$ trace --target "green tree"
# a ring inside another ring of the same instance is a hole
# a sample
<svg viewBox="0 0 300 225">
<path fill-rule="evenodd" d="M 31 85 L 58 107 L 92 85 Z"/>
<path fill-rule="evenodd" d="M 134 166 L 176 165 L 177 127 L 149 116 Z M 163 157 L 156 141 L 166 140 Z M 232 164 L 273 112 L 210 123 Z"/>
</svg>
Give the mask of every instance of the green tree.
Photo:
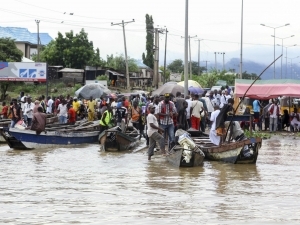
<svg viewBox="0 0 300 225">
<path fill-rule="evenodd" d="M 112 53 L 111 55 L 107 55 L 107 58 L 106 67 L 109 67 L 121 72 L 124 73 L 126 72 L 126 65 L 125 58 L 122 54 L 115 56 L 114 57 Z M 139 72 L 139 69 L 134 59 L 132 59 L 128 56 L 127 60 L 128 62 L 128 68 L 129 72 Z"/>
<path fill-rule="evenodd" d="M 105 64 L 106 64 L 104 60 L 102 60 L 100 56 L 100 52 L 99 48 L 96 48 L 96 52 L 94 52 L 94 54 L 92 58 L 88 63 L 88 65 L 95 67 L 95 76 L 96 78 L 97 69 L 100 67 L 105 66 Z"/>
<path fill-rule="evenodd" d="M 73 68 L 82 69 L 92 60 L 95 54 L 93 46 L 93 42 L 88 40 L 88 34 L 82 29 L 78 34 L 74 35 L 73 31 L 66 32 L 64 37 L 59 31 L 58 33 L 58 37 L 54 40 L 50 42 L 40 54 L 40 61 L 46 62 L 50 65 L 61 65 L 65 67 L 69 67 Z"/>
<path fill-rule="evenodd" d="M 152 16 L 149 16 L 147 13 L 146 16 L 146 52 L 146 56 L 144 52 L 142 55 L 143 63 L 153 69 L 154 67 L 154 49 L 153 51 L 154 43 L 154 34 L 153 32 L 154 28 L 153 24 L 154 24 Z"/>
<path fill-rule="evenodd" d="M 175 59 L 174 61 L 170 63 L 167 67 L 170 71 L 176 73 L 180 73 L 184 71 L 184 67 L 183 62 L 181 59 Z"/>
<path fill-rule="evenodd" d="M 17 48 L 13 39 L 7 38 L 0 38 L 0 61 L 5 62 L 21 62 L 22 60 L 23 55 L 22 51 Z M 7 95 L 6 93 L 8 88 L 11 83 L 11 82 L 2 81 L 1 83 L 0 81 L 0 88 L 1 94 L 0 98 L 3 99 L 5 99 Z"/>
<path fill-rule="evenodd" d="M 169 79 L 170 77 L 170 73 L 171 73 L 166 67 L 166 71 L 164 74 L 164 66 L 160 66 L 159 68 L 162 72 L 162 75 L 164 79 L 163 79 L 166 83 Z M 165 73 L 165 78 L 164 76 Z"/>
</svg>

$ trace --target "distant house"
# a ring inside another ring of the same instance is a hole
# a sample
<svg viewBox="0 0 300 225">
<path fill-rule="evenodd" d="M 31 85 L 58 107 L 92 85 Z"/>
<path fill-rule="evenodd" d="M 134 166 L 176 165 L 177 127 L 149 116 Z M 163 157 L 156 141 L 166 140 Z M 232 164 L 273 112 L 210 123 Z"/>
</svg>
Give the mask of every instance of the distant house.
<svg viewBox="0 0 300 225">
<path fill-rule="evenodd" d="M 37 33 L 31 33 L 27 28 L 15 27 L 0 27 L 0 38 L 9 38 L 14 39 L 17 47 L 19 49 L 23 52 L 23 56 L 27 58 L 31 58 L 33 54 L 37 54 Z M 49 44 L 50 41 L 53 40 L 51 36 L 47 33 L 39 33 L 41 45 L 45 45 Z"/>
</svg>

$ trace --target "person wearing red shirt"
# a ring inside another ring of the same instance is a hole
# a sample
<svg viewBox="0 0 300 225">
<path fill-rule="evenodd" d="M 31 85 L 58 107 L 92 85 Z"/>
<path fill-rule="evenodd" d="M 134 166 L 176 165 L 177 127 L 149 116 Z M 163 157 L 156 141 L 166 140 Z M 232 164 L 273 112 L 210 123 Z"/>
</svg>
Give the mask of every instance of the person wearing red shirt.
<svg viewBox="0 0 300 225">
<path fill-rule="evenodd" d="M 3 102 L 2 105 L 3 106 L 1 114 L 3 119 L 7 119 L 8 117 L 8 105 L 7 107 L 6 102 Z"/>
<path fill-rule="evenodd" d="M 74 123 L 75 125 L 76 119 L 76 113 L 71 104 L 68 104 L 68 123 L 73 125 Z"/>
</svg>

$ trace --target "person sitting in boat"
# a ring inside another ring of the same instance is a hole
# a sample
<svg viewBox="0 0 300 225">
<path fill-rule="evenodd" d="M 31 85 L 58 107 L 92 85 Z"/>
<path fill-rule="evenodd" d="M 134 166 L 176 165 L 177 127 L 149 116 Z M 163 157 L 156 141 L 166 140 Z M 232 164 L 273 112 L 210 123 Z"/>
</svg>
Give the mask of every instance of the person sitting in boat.
<svg viewBox="0 0 300 225">
<path fill-rule="evenodd" d="M 76 116 L 77 118 L 76 111 L 72 108 L 74 107 L 70 104 L 67 105 L 68 111 L 68 123 L 72 125 L 74 125 L 76 121 Z"/>
<path fill-rule="evenodd" d="M 112 109 L 110 105 L 107 105 L 107 110 L 103 113 L 101 118 L 100 121 L 100 133 L 104 131 L 105 130 L 109 129 L 112 125 L 113 124 L 112 121 L 113 118 Z"/>
<path fill-rule="evenodd" d="M 43 114 L 43 109 L 40 105 L 40 107 L 38 107 L 38 112 L 34 113 L 33 112 L 32 124 L 30 128 L 32 130 L 36 131 L 36 134 L 39 135 L 40 135 L 42 131 L 45 131 L 47 115 L 44 112 Z"/>
<path fill-rule="evenodd" d="M 246 139 L 245 135 L 244 137 L 244 132 L 240 125 L 238 121 L 232 121 L 231 124 L 232 127 L 230 128 L 229 129 L 230 132 L 228 133 L 232 132 L 232 134 L 228 135 L 228 137 L 231 136 L 233 140 L 238 141 L 240 141 Z M 229 127 L 230 121 L 226 121 L 225 124 L 225 128 L 227 129 Z"/>
<path fill-rule="evenodd" d="M 217 135 L 216 130 L 216 121 L 218 116 L 220 112 L 219 105 L 214 105 L 214 110 L 211 114 L 210 120 L 212 123 L 209 135 L 210 140 L 213 144 L 218 145 L 220 144 L 220 136 Z"/>
</svg>

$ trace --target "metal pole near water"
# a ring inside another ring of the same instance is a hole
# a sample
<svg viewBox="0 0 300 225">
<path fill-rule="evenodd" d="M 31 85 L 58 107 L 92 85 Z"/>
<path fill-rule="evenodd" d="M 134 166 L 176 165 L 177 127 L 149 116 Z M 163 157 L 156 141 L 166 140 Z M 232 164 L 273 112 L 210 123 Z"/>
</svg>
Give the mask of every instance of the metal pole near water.
<svg viewBox="0 0 300 225">
<path fill-rule="evenodd" d="M 188 0 L 186 0 L 185 11 L 185 34 L 184 54 L 184 95 L 187 96 L 188 94 Z"/>
</svg>

